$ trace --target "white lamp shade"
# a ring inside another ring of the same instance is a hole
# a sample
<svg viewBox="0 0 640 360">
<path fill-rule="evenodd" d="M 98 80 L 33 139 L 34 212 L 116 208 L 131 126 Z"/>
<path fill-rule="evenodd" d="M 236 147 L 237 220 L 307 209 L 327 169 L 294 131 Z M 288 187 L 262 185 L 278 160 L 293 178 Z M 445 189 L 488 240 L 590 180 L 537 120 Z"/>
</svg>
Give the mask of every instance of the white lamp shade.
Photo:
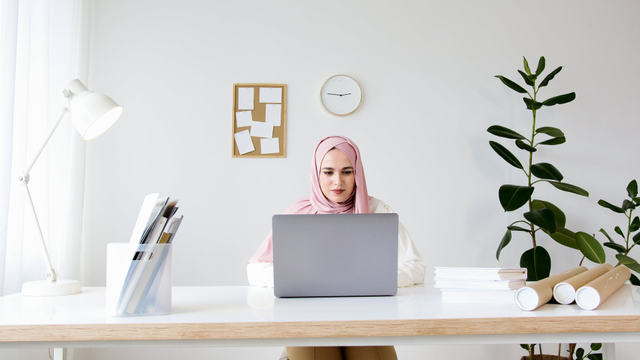
<svg viewBox="0 0 640 360">
<path fill-rule="evenodd" d="M 124 109 L 109 97 L 105 95 L 96 93 L 89 91 L 77 78 L 65 86 L 65 90 L 69 90 L 72 94 L 70 98 L 70 111 L 72 112 L 73 124 L 84 140 L 90 140 L 100 135 L 112 126 L 118 120 Z"/>
</svg>

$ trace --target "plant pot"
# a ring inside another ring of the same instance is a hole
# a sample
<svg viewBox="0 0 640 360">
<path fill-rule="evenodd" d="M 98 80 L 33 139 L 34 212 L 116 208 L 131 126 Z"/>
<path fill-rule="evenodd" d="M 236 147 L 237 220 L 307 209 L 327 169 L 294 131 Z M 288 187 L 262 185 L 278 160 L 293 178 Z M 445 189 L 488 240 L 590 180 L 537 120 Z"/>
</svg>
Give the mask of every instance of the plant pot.
<svg viewBox="0 0 640 360">
<path fill-rule="evenodd" d="M 541 355 L 535 355 L 533 356 L 533 360 L 569 360 L 569 358 L 556 355 L 550 355 L 545 354 Z M 530 356 L 524 356 L 519 360 L 530 360 Z"/>
</svg>

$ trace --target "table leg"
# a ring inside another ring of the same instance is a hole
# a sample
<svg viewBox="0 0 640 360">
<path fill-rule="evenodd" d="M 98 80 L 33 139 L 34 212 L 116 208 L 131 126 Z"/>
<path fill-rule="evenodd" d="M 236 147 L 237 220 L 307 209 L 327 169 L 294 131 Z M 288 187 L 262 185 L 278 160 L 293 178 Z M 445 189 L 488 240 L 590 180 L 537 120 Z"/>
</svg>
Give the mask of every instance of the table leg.
<svg viewBox="0 0 640 360">
<path fill-rule="evenodd" d="M 53 360 L 67 360 L 67 349 L 65 348 L 54 348 L 53 356 Z"/>
<path fill-rule="evenodd" d="M 614 360 L 616 359 L 615 354 L 615 343 L 606 343 L 604 344 L 603 345 L 603 360 Z"/>
</svg>

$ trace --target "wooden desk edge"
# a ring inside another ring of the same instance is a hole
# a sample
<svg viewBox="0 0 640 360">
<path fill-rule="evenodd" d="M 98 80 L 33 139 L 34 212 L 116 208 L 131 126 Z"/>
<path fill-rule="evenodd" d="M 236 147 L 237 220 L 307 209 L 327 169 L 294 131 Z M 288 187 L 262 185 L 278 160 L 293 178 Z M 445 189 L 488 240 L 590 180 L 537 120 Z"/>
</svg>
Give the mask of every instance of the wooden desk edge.
<svg viewBox="0 0 640 360">
<path fill-rule="evenodd" d="M 176 340 L 212 340 L 259 339 L 332 338 L 370 337 L 444 336 L 449 335 L 492 335 L 558 333 L 610 332 L 640 331 L 640 316 L 584 316 L 580 317 L 537 317 L 457 319 L 379 320 L 347 321 L 273 322 L 227 323 L 179 323 L 149 324 L 85 324 L 63 325 L 8 325 L 0 327 L 0 343 L 75 341 L 131 341 Z"/>
</svg>

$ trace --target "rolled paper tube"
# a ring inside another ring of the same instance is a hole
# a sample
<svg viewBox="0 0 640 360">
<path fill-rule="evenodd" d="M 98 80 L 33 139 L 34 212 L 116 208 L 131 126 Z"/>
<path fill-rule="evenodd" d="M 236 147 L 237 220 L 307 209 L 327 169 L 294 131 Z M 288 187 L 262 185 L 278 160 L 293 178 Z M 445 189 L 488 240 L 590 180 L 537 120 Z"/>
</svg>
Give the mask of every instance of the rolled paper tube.
<svg viewBox="0 0 640 360">
<path fill-rule="evenodd" d="M 611 264 L 606 263 L 597 266 L 587 271 L 577 275 L 555 285 L 553 291 L 553 295 L 556 301 L 561 304 L 571 304 L 575 299 L 577 289 L 594 280 L 614 268 Z"/>
<path fill-rule="evenodd" d="M 588 270 L 583 266 L 579 266 L 574 268 L 573 268 L 518 289 L 515 295 L 515 302 L 521 309 L 529 311 L 534 310 L 548 302 L 553 296 L 553 289 L 555 285 L 570 278 Z"/>
<path fill-rule="evenodd" d="M 629 269 L 625 266 L 619 266 L 602 275 L 596 279 L 578 289 L 576 293 L 576 302 L 582 309 L 589 310 L 594 310 L 605 301 L 628 280 L 630 279 L 631 273 Z"/>
</svg>

